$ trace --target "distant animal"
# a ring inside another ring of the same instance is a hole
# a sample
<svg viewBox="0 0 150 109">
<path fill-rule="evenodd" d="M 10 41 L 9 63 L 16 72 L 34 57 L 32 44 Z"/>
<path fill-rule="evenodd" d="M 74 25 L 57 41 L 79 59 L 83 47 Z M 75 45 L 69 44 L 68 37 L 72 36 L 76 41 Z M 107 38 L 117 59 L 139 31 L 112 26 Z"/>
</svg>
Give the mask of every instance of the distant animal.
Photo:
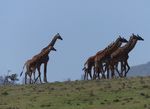
<svg viewBox="0 0 150 109">
<path fill-rule="evenodd" d="M 41 81 L 41 76 L 40 67 L 41 63 L 40 60 L 48 54 L 51 50 L 56 51 L 56 49 L 54 47 L 50 46 L 48 47 L 50 48 L 48 48 L 44 51 L 36 55 L 31 59 L 27 60 L 24 65 L 23 68 L 22 73 L 21 71 L 20 76 L 22 76 L 24 68 L 26 67 L 25 78 L 25 85 L 27 82 L 27 75 L 28 75 L 30 79 L 29 80 L 30 85 L 32 82 L 33 84 L 32 79 L 32 74 L 34 74 L 34 78 L 35 82 L 37 79 L 35 79 L 35 70 L 37 69 L 39 73 L 38 77 L 37 78 L 39 77 L 40 79 L 40 83 Z"/>
<path fill-rule="evenodd" d="M 48 54 L 49 54 L 51 50 L 48 51 L 47 54 L 42 57 L 43 58 L 37 59 L 39 55 L 40 54 L 41 54 L 47 50 L 47 48 L 48 50 L 50 46 L 51 47 L 55 48 L 53 47 L 56 42 L 57 39 L 63 40 L 60 35 L 61 34 L 57 33 L 52 40 L 47 46 L 43 48 L 39 54 L 34 56 L 32 59 L 27 60 L 24 66 L 25 66 L 29 67 L 25 69 L 29 69 L 26 71 L 32 72 L 30 73 L 32 74 L 28 73 L 30 76 L 29 75 L 31 81 L 32 79 L 31 78 L 33 73 L 34 75 L 34 81 L 38 81 L 37 80 L 39 77 L 41 83 L 41 74 L 40 67 L 41 69 L 41 64 L 44 64 L 44 82 L 47 82 L 47 74 L 46 76 L 47 72 L 47 64 L 49 60 L 49 58 Z M 39 75 L 36 79 L 35 76 L 35 72 L 37 68 Z M 39 64 L 34 64 L 33 68 L 30 63 L 37 63 Z M 53 49 L 51 49 L 54 50 L 55 52 L 56 48 L 55 50 Z M 38 61 L 38 62 L 35 61 L 39 60 Z M 24 67 L 23 68 L 24 70 Z"/>
<path fill-rule="evenodd" d="M 136 44 L 138 40 L 142 40 L 143 41 L 144 39 L 138 35 L 135 35 L 133 33 L 129 40 L 127 44 L 122 47 L 118 48 L 116 51 L 111 54 L 111 58 L 109 67 L 110 67 L 112 74 L 111 72 L 113 78 L 114 76 L 114 72 L 115 68 L 117 72 L 119 71 L 117 67 L 114 66 L 118 66 L 119 61 L 121 64 L 121 73 L 119 73 L 119 76 L 122 77 L 126 77 L 127 73 L 130 69 L 130 67 L 128 63 L 129 53 L 132 51 Z M 123 71 L 125 72 L 123 75 Z"/>
<path fill-rule="evenodd" d="M 49 60 L 49 55 L 47 55 L 50 53 L 46 53 L 48 54 L 46 55 L 44 57 L 40 59 L 39 64 L 39 71 L 42 64 L 44 64 L 44 82 L 48 82 L 47 79 L 47 64 Z M 63 40 L 59 33 L 57 33 L 53 38 L 51 42 L 45 47 L 40 51 L 42 52 L 46 50 L 48 50 L 46 49 L 50 47 L 50 46 L 54 47 L 54 43 L 55 44 L 57 40 Z"/>
</svg>

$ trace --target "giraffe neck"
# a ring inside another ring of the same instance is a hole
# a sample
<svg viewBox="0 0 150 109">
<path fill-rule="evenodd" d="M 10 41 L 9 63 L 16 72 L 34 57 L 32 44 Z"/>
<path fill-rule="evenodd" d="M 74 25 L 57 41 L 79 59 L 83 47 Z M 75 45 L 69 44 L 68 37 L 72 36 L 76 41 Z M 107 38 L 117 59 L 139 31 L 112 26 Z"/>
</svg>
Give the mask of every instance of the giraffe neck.
<svg viewBox="0 0 150 109">
<path fill-rule="evenodd" d="M 117 39 L 112 45 L 113 46 L 108 47 L 108 49 L 106 50 L 108 54 L 110 54 L 117 50 L 121 45 L 123 43 L 119 41 L 121 40 Z"/>
<path fill-rule="evenodd" d="M 55 42 L 56 44 L 57 37 L 55 35 L 54 37 L 50 43 L 48 44 L 50 45 L 48 45 L 44 48 L 40 51 L 42 52 L 45 51 L 47 49 L 51 46 L 54 46 Z"/>
<path fill-rule="evenodd" d="M 137 42 L 137 39 L 134 39 L 127 50 L 127 54 L 128 53 L 132 50 L 133 50 L 133 49 L 135 46 Z"/>
<path fill-rule="evenodd" d="M 40 55 L 39 59 L 41 59 L 48 55 L 50 53 L 51 49 L 50 47 L 52 46 L 48 47 L 47 49 L 40 53 Z"/>
<path fill-rule="evenodd" d="M 50 44 L 47 46 L 54 46 L 55 42 L 56 44 L 57 37 L 55 36 L 52 40 Z"/>
<path fill-rule="evenodd" d="M 129 48 L 130 48 L 134 40 L 133 37 L 130 37 L 130 38 L 127 44 L 120 48 L 125 52 L 128 53 L 130 52 Z"/>
</svg>

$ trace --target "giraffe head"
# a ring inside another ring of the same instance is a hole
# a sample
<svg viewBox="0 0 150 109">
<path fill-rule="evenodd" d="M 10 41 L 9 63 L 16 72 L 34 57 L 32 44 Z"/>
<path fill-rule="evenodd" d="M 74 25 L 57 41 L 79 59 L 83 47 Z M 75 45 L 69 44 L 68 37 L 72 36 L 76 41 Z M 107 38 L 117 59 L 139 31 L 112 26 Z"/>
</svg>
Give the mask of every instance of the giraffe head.
<svg viewBox="0 0 150 109">
<path fill-rule="evenodd" d="M 140 36 L 137 34 L 138 40 L 144 41 L 144 39 Z"/>
<path fill-rule="evenodd" d="M 144 39 L 138 35 L 135 35 L 133 32 L 131 38 L 134 39 L 144 41 Z"/>
<path fill-rule="evenodd" d="M 59 33 L 58 33 L 54 36 L 58 39 L 63 40 Z"/>
<path fill-rule="evenodd" d="M 51 47 L 50 45 L 49 50 L 56 51 L 57 51 L 52 45 Z"/>
<path fill-rule="evenodd" d="M 119 36 L 119 38 L 118 38 L 120 42 L 127 43 L 128 41 L 123 37 Z"/>
</svg>

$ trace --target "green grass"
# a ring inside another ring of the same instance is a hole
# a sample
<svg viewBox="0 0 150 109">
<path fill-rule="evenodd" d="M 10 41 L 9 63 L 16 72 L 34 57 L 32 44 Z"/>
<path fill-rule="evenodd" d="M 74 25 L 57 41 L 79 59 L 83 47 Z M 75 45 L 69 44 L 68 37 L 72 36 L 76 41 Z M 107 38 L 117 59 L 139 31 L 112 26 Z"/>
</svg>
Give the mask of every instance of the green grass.
<svg viewBox="0 0 150 109">
<path fill-rule="evenodd" d="M 13 86 L 0 86 L 0 109 L 150 109 L 150 77 L 135 77 L 137 78 L 117 79 L 106 80 L 86 81 L 78 81 L 70 82 L 72 81 L 62 82 L 58 82 L 46 84 L 23 85 Z"/>
</svg>

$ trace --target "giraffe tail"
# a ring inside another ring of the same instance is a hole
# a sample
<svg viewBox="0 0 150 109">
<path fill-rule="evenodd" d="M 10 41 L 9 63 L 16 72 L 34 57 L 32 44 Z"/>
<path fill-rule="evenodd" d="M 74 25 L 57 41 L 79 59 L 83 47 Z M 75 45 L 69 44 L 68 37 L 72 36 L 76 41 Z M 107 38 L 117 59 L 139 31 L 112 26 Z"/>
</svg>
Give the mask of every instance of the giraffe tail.
<svg viewBox="0 0 150 109">
<path fill-rule="evenodd" d="M 87 67 L 83 67 L 82 70 L 84 71 L 86 68 Z"/>
<path fill-rule="evenodd" d="M 22 76 L 23 72 L 23 70 L 20 74 L 20 78 Z"/>
<path fill-rule="evenodd" d="M 86 66 L 88 62 L 87 60 L 84 64 L 84 66 L 82 70 L 85 70 L 86 68 Z"/>
<path fill-rule="evenodd" d="M 87 60 L 84 64 L 85 67 L 87 63 Z"/>
<path fill-rule="evenodd" d="M 21 74 L 20 72 L 20 78 L 22 76 L 24 68 L 26 64 L 26 62 L 23 67 Z"/>
</svg>

